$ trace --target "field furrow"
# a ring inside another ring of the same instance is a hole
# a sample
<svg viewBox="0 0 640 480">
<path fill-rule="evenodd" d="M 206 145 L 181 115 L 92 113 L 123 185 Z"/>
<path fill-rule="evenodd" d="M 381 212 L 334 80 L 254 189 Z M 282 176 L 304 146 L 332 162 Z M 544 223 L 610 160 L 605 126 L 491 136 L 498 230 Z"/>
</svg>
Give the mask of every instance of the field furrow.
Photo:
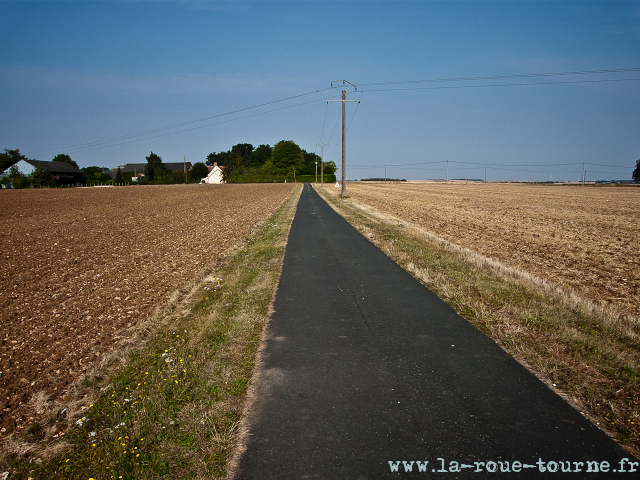
<svg viewBox="0 0 640 480">
<path fill-rule="evenodd" d="M 353 183 L 348 184 L 348 194 L 355 200 L 412 223 L 442 238 L 550 282 L 597 304 L 606 305 L 623 314 L 640 315 L 640 259 L 640 188 L 604 186 L 572 186 L 513 184 L 453 183 Z"/>
<path fill-rule="evenodd" d="M 151 314 L 156 307 L 166 303 L 171 293 L 185 285 L 206 267 L 210 268 L 224 257 L 227 250 L 245 240 L 259 223 L 270 216 L 288 195 L 294 185 L 278 184 L 256 185 L 207 185 L 3 191 L 0 197 L 0 243 L 2 247 L 0 266 L 0 399 L 2 436 L 29 422 L 30 402 L 34 393 L 43 391 L 54 397 L 63 397 L 69 386 L 132 327 Z"/>
</svg>

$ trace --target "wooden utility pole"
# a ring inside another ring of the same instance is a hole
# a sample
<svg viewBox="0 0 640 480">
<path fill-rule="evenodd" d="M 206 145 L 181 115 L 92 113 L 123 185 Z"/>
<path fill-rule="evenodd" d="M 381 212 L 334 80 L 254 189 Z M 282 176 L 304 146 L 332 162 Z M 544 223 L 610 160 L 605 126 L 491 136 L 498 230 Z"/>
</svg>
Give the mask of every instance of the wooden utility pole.
<svg viewBox="0 0 640 480">
<path fill-rule="evenodd" d="M 342 100 L 338 100 L 342 102 L 342 180 L 341 197 L 346 197 L 346 102 L 349 100 L 346 100 L 348 90 L 353 86 L 355 90 L 357 87 L 353 84 L 345 80 L 340 80 L 332 83 L 332 87 L 334 83 L 342 82 L 342 86 L 351 85 L 346 89 L 342 91 Z"/>
<path fill-rule="evenodd" d="M 186 161 L 186 155 L 184 155 L 184 167 L 185 181 L 185 185 L 187 182 L 187 178 Z"/>
<path fill-rule="evenodd" d="M 343 89 L 342 94 L 342 186 L 341 197 L 346 197 L 346 97 L 347 91 Z"/>
</svg>

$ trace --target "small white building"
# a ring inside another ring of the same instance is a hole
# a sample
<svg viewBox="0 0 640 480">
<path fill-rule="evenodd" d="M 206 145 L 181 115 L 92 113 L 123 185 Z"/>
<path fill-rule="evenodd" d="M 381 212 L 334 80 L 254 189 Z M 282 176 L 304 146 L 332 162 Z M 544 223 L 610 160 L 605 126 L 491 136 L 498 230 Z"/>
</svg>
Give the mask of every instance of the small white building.
<svg viewBox="0 0 640 480">
<path fill-rule="evenodd" d="M 222 169 L 224 168 L 217 165 L 215 161 L 213 166 L 208 166 L 209 172 L 207 176 L 201 180 L 201 183 L 214 184 L 223 184 L 224 182 Z"/>
</svg>

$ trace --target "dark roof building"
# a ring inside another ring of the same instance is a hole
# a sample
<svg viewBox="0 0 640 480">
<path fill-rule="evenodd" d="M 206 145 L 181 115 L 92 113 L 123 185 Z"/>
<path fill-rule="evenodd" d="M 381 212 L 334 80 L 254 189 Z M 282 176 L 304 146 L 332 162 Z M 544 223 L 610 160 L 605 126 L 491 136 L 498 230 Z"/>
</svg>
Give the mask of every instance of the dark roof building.
<svg viewBox="0 0 640 480">
<path fill-rule="evenodd" d="M 30 175 L 37 167 L 50 173 L 52 179 L 62 184 L 68 184 L 81 183 L 84 179 L 84 174 L 81 170 L 74 166 L 65 162 L 42 161 L 25 159 L 16 163 L 15 166 L 20 172 L 27 176 Z"/>
</svg>

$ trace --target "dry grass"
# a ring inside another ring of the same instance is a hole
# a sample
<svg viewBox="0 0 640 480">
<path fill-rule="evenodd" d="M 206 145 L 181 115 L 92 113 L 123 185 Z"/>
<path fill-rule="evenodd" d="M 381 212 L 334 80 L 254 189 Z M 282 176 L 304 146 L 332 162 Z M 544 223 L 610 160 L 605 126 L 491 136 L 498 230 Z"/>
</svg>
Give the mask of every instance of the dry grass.
<svg viewBox="0 0 640 480">
<path fill-rule="evenodd" d="M 615 309 L 578 297 L 572 289 L 568 291 L 519 269 L 507 266 L 454 243 L 451 239 L 442 239 L 418 226 L 360 203 L 355 198 L 339 199 L 332 190 L 316 188 L 332 207 L 396 262 L 416 277 L 549 385 L 628 449 L 637 454 L 640 448 L 640 348 L 639 344 L 640 324 L 637 317 L 619 314 Z"/>
</svg>

